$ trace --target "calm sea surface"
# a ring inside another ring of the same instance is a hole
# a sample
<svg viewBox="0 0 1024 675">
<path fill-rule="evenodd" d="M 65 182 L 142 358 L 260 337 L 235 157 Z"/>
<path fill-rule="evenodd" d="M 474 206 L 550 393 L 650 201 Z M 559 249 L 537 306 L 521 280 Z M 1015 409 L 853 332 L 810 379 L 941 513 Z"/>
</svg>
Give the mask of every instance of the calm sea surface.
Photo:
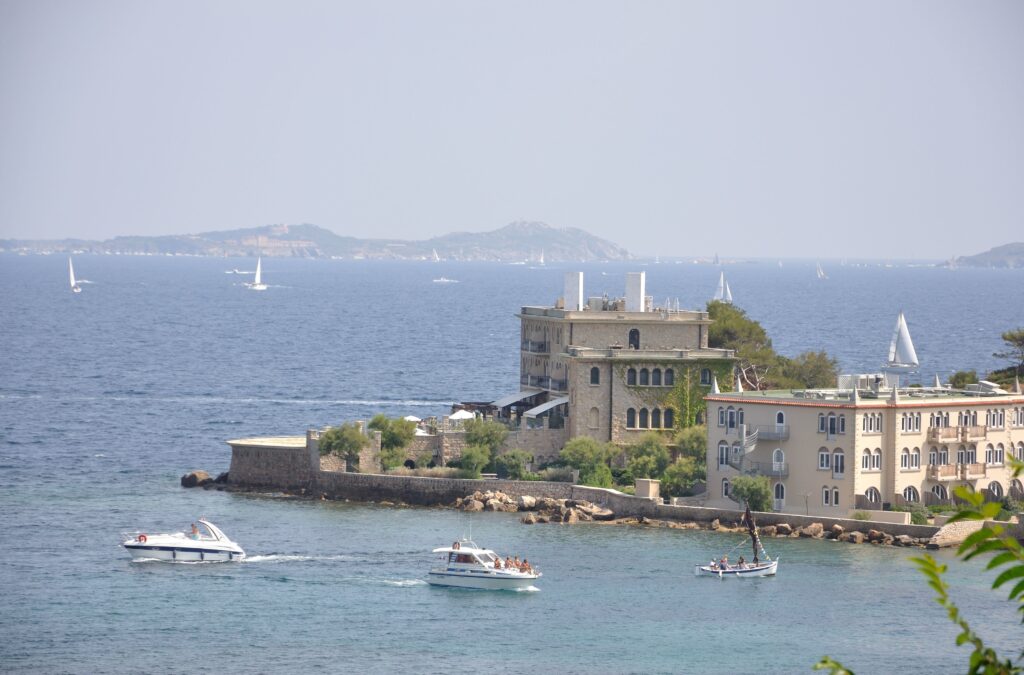
<svg viewBox="0 0 1024 675">
<path fill-rule="evenodd" d="M 551 303 L 561 294 L 563 271 L 583 268 L 587 295 L 622 295 L 625 271 L 647 269 L 648 294 L 698 308 L 715 291 L 718 268 L 688 265 L 522 266 L 271 260 L 264 264 L 267 292 L 249 292 L 228 268 L 255 269 L 255 260 L 78 256 L 75 273 L 87 281 L 80 296 L 67 291 L 65 257 L 0 255 L 0 506 L 5 532 L 0 550 L 0 670 L 23 672 L 144 672 L 227 671 L 420 672 L 424 671 L 805 673 L 825 653 L 861 672 L 962 672 L 968 650 L 953 646 L 955 632 L 903 550 L 791 540 L 769 542 L 783 564 L 777 579 L 718 581 L 693 577 L 692 564 L 724 553 L 742 540 L 731 535 L 595 526 L 522 526 L 511 514 L 468 516 L 442 509 L 395 509 L 181 489 L 176 482 L 187 469 L 227 470 L 229 437 L 301 433 L 307 428 L 374 414 L 443 414 L 454 400 L 490 400 L 518 389 L 518 306 Z M 875 371 L 884 359 L 897 312 L 905 310 L 926 379 L 960 369 L 993 370 L 1002 331 L 1024 325 L 1024 271 L 826 265 L 830 280 L 816 281 L 812 261 L 725 266 L 735 302 L 763 323 L 782 354 L 823 349 L 839 359 L 844 371 Z M 544 571 L 539 593 L 495 593 L 434 589 L 422 581 L 436 547 L 470 531 L 479 542 L 504 553 L 526 555 Z M 202 513 L 244 546 L 251 559 L 233 566 L 132 563 L 118 545 L 125 530 L 177 531 Z M 942 553 L 966 616 L 993 644 L 1008 652 L 1021 645 L 1022 630 L 1004 596 L 987 590 L 991 577 Z M 459 284 L 432 284 L 442 274 Z"/>
</svg>

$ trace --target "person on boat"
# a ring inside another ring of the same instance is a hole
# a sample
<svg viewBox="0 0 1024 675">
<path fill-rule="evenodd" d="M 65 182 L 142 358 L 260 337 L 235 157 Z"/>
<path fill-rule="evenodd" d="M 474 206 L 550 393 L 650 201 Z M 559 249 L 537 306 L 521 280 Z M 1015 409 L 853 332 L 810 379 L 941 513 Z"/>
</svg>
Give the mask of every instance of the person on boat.
<svg viewBox="0 0 1024 675">
<path fill-rule="evenodd" d="M 521 563 L 519 559 L 518 555 L 516 555 L 513 561 L 513 565 L 515 569 L 521 569 L 522 564 Z"/>
<path fill-rule="evenodd" d="M 505 560 L 505 568 L 507 569 L 511 569 L 513 565 L 513 562 L 511 558 L 507 556 Z"/>
<path fill-rule="evenodd" d="M 723 556 L 719 564 L 719 566 L 722 570 L 726 570 L 729 568 L 728 557 L 726 554 L 725 556 Z"/>
<path fill-rule="evenodd" d="M 742 570 L 745 566 L 745 560 L 743 556 L 741 555 L 738 560 L 737 562 L 737 566 Z"/>
<path fill-rule="evenodd" d="M 460 549 L 460 543 L 457 541 L 453 543 L 452 548 L 452 549 L 456 550 Z"/>
<path fill-rule="evenodd" d="M 199 539 L 199 531 L 196 524 L 193 522 L 191 526 L 190 538 L 194 540 Z"/>
<path fill-rule="evenodd" d="M 526 574 L 532 573 L 532 569 L 527 559 L 524 558 L 520 571 Z"/>
<path fill-rule="evenodd" d="M 498 556 L 495 560 L 493 565 L 495 569 L 502 569 L 502 560 Z"/>
<path fill-rule="evenodd" d="M 713 560 L 711 560 L 709 564 L 710 569 L 714 570 L 718 570 L 718 565 L 717 561 Z"/>
</svg>

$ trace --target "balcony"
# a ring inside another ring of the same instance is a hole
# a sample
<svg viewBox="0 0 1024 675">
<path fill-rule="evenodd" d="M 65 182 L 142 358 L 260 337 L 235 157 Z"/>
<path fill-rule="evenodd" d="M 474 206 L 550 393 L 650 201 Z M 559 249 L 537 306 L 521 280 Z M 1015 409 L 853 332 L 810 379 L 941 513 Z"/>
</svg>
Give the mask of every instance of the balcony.
<svg viewBox="0 0 1024 675">
<path fill-rule="evenodd" d="M 774 477 L 788 477 L 789 473 L 789 467 L 787 462 L 749 462 L 744 466 L 744 470 L 750 474 Z"/>
<path fill-rule="evenodd" d="M 959 480 L 959 465 L 929 465 L 927 468 L 927 476 L 928 480 L 937 481 L 952 481 Z"/>
<path fill-rule="evenodd" d="M 962 431 L 962 440 L 965 442 L 983 440 L 987 439 L 987 426 L 967 426 L 961 427 Z"/>
<path fill-rule="evenodd" d="M 540 342 L 528 340 L 523 340 L 521 346 L 521 350 L 529 353 L 546 354 L 550 352 L 550 343 L 546 342 Z"/>
<path fill-rule="evenodd" d="M 986 465 L 982 463 L 973 463 L 969 464 L 963 464 L 959 465 L 961 472 L 961 480 L 971 480 L 985 477 L 987 473 Z"/>
<path fill-rule="evenodd" d="M 759 440 L 788 440 L 790 431 L 789 425 L 784 424 L 780 425 L 753 425 L 747 429 L 752 429 Z"/>
<path fill-rule="evenodd" d="M 960 427 L 930 427 L 927 432 L 927 441 L 934 443 L 957 442 L 960 438 Z"/>
<path fill-rule="evenodd" d="M 564 392 L 568 391 L 567 386 L 567 380 L 556 380 L 548 376 L 521 375 L 520 380 L 520 385 L 553 391 Z"/>
</svg>

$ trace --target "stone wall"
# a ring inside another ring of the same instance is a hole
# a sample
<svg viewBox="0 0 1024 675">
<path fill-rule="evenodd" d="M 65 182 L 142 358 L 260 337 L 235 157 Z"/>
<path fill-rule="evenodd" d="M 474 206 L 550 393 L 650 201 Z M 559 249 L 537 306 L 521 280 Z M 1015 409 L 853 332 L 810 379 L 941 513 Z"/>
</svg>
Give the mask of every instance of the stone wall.
<svg viewBox="0 0 1024 675">
<path fill-rule="evenodd" d="M 568 429 L 564 428 L 559 429 L 539 428 L 533 429 L 522 427 L 509 433 L 502 447 L 503 452 L 514 450 L 522 450 L 532 454 L 536 465 L 551 461 L 557 458 L 568 439 Z"/>
<path fill-rule="evenodd" d="M 313 483 L 314 475 L 311 464 L 311 454 L 306 446 L 287 447 L 267 447 L 255 445 L 233 445 L 229 474 L 230 484 L 248 487 L 291 490 L 309 487 Z"/>
<path fill-rule="evenodd" d="M 458 479 L 333 472 L 319 472 L 316 489 L 330 499 L 348 499 L 356 501 L 392 501 L 425 506 L 450 504 L 459 498 L 480 490 L 499 490 L 513 497 L 527 495 L 560 499 L 571 498 L 572 484 L 534 481 L 488 480 Z"/>
</svg>

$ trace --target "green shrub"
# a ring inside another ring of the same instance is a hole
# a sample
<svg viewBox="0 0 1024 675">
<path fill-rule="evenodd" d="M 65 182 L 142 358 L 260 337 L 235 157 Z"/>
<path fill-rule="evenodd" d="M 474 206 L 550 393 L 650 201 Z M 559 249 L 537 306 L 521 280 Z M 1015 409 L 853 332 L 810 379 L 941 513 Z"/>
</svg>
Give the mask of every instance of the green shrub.
<svg viewBox="0 0 1024 675">
<path fill-rule="evenodd" d="M 751 510 L 763 512 L 773 510 L 773 494 L 771 485 L 767 476 L 761 476 L 739 475 L 732 479 L 730 496 L 741 504 L 746 502 Z"/>
<path fill-rule="evenodd" d="M 518 480 L 522 479 L 524 475 L 528 473 L 526 466 L 533 461 L 533 455 L 521 450 L 514 450 L 498 456 L 493 461 L 495 470 L 499 478 L 506 478 L 514 480 Z"/>
<path fill-rule="evenodd" d="M 922 525 L 927 524 L 930 516 L 929 510 L 920 503 L 912 503 L 907 505 L 896 505 L 892 506 L 891 511 L 896 512 L 909 512 L 911 515 L 911 524 Z"/>
<path fill-rule="evenodd" d="M 865 521 L 870 520 L 870 514 L 864 511 L 859 511 L 860 510 L 852 512 L 851 518 L 855 520 Z"/>
<path fill-rule="evenodd" d="M 461 459 L 459 463 L 461 469 L 465 471 L 468 477 L 475 478 L 479 478 L 481 471 L 490 461 L 491 457 L 488 448 L 480 446 L 470 445 L 463 450 Z"/>
</svg>

